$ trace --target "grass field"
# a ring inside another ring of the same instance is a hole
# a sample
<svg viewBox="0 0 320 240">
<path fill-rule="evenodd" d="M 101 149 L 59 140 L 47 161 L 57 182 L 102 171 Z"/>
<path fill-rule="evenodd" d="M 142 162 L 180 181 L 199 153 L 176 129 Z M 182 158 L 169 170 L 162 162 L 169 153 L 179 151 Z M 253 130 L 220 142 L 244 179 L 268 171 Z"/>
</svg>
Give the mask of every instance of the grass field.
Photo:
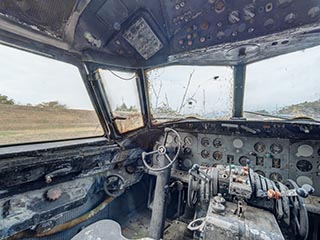
<svg viewBox="0 0 320 240">
<path fill-rule="evenodd" d="M 43 109 L 38 107 L 0 104 L 0 145 L 20 143 L 45 141 L 96 136 L 101 136 L 103 132 L 98 119 L 94 111 L 84 110 L 56 109 Z"/>
</svg>

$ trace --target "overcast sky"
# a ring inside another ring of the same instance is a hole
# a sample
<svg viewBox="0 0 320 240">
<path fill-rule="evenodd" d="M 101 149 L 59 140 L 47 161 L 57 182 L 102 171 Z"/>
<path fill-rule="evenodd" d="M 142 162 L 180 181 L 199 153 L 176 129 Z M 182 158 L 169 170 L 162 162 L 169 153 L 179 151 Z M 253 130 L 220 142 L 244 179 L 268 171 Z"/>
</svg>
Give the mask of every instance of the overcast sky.
<svg viewBox="0 0 320 240">
<path fill-rule="evenodd" d="M 301 51 L 292 53 L 273 58 L 252 64 L 247 66 L 247 76 L 245 94 L 245 105 L 248 110 L 264 110 L 273 111 L 286 106 L 307 101 L 314 101 L 320 99 L 320 46 Z"/>
<path fill-rule="evenodd" d="M 79 109 L 93 109 L 92 105 L 87 94 L 79 72 L 75 66 L 34 54 L 0 45 L 0 94 L 6 95 L 10 98 L 14 99 L 17 103 L 24 104 L 30 104 L 35 105 L 42 102 L 55 101 L 57 100 L 70 108 Z"/>
<path fill-rule="evenodd" d="M 91 105 L 77 68 L 71 65 L 36 55 L 0 45 L 0 93 L 8 96 L 21 104 L 37 104 L 44 102 L 57 100 L 71 108 L 80 109 L 92 109 Z M 306 101 L 313 101 L 320 98 L 320 47 L 311 49 L 279 57 L 249 65 L 247 69 L 247 81 L 245 99 L 246 110 L 258 110 L 265 109 L 271 111 L 281 107 Z M 210 113 L 209 109 L 225 109 L 230 111 L 232 95 L 231 89 L 232 83 L 232 73 L 229 68 L 221 67 L 170 67 L 157 71 L 164 83 L 161 99 L 165 101 L 165 93 L 175 109 L 180 107 L 190 73 L 195 69 L 196 71 L 193 77 L 186 99 L 194 101 L 189 109 L 185 108 L 184 112 L 194 111 L 195 105 L 198 109 L 203 108 L 203 95 L 207 101 L 206 112 Z M 135 86 L 123 80 L 117 85 L 116 78 L 106 73 L 105 78 L 113 78 L 110 84 L 113 94 L 113 108 L 120 102 L 124 101 L 133 105 L 137 105 L 137 98 L 132 92 Z M 155 77 L 156 73 L 152 73 L 151 78 Z M 124 74 L 124 78 L 130 75 Z M 220 78 L 214 79 L 217 75 Z M 197 91 L 199 84 L 201 87 Z M 196 91 L 196 95 L 192 95 Z"/>
</svg>

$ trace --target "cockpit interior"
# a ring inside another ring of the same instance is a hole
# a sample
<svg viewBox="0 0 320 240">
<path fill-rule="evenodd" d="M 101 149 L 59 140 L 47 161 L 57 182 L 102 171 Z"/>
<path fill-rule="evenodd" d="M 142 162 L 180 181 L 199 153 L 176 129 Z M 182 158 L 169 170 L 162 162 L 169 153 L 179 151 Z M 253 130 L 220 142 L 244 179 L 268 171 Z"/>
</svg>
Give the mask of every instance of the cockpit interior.
<svg viewBox="0 0 320 240">
<path fill-rule="evenodd" d="M 266 240 L 320 240 L 320 7 L 320 0 L 67 0 L 13 0 L 0 0 L 0 239 L 79 240 L 115 240 L 124 239 L 159 240 L 223 240 L 227 239 Z"/>
</svg>

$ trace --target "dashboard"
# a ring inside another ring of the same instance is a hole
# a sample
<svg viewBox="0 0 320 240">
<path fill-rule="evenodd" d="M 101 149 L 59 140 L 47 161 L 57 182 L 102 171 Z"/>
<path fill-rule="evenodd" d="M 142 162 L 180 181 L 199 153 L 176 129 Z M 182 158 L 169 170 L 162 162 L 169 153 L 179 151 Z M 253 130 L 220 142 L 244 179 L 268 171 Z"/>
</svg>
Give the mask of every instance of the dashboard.
<svg viewBox="0 0 320 240">
<path fill-rule="evenodd" d="M 287 179 L 292 179 L 300 185 L 309 184 L 315 188 L 315 195 L 320 196 L 320 141 L 316 140 L 293 140 L 286 138 L 280 138 L 276 137 L 266 138 L 245 136 L 214 134 L 197 132 L 183 131 L 178 131 L 181 137 L 182 145 L 181 151 L 179 155 L 176 168 L 178 170 L 187 171 L 195 164 L 206 166 L 210 166 L 218 164 L 227 164 L 244 165 L 248 164 L 254 171 L 275 181 L 283 181 Z M 167 140 L 172 147 L 176 146 L 178 140 L 173 136 L 169 136 Z"/>
</svg>

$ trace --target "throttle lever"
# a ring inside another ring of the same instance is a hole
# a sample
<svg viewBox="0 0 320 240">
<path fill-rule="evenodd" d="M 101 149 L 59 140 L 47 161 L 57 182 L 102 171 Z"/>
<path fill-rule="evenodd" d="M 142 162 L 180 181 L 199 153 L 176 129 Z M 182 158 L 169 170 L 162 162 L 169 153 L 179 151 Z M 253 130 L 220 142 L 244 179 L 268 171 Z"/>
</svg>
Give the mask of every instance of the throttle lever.
<svg viewBox="0 0 320 240">
<path fill-rule="evenodd" d="M 267 195 L 269 199 L 275 199 L 277 200 L 283 197 L 292 197 L 299 196 L 303 198 L 306 198 L 316 190 L 309 184 L 305 184 L 301 187 L 296 189 L 290 189 L 284 192 L 279 192 L 272 189 L 270 189 L 267 191 Z"/>
<path fill-rule="evenodd" d="M 210 180 L 210 176 L 205 173 L 205 172 L 200 170 L 200 166 L 198 164 L 194 164 L 190 170 L 189 169 L 189 174 L 196 178 L 200 179 L 206 182 L 208 182 Z"/>
<path fill-rule="evenodd" d="M 304 198 L 307 198 L 309 195 L 310 194 L 314 193 L 315 189 L 310 185 L 309 184 L 306 184 L 302 185 L 302 187 L 298 188 L 296 191 L 298 195 Z"/>
</svg>

